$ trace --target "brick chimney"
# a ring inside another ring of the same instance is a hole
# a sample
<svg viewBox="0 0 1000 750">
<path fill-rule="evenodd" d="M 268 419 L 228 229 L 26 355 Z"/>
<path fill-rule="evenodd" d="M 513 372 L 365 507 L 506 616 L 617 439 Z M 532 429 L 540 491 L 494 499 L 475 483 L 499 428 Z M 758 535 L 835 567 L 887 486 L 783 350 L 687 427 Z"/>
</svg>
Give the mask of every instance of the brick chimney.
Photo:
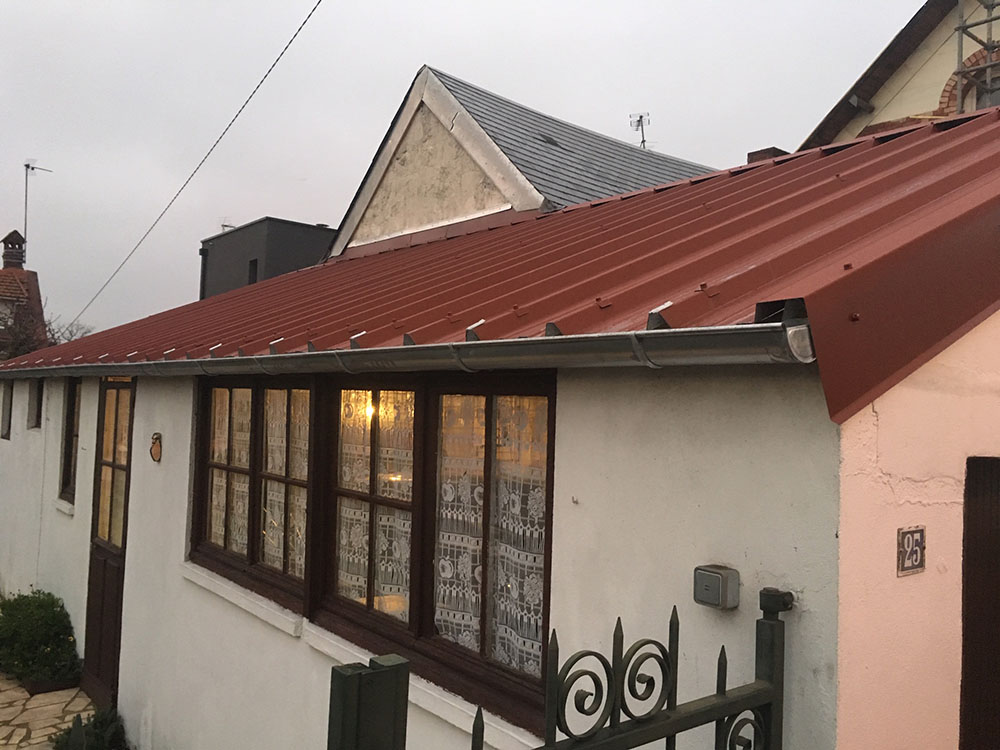
<svg viewBox="0 0 1000 750">
<path fill-rule="evenodd" d="M 3 260 L 3 268 L 15 268 L 20 269 L 24 267 L 25 261 L 25 240 L 17 230 L 13 230 L 2 240 L 3 248 L 2 258 Z"/>
</svg>

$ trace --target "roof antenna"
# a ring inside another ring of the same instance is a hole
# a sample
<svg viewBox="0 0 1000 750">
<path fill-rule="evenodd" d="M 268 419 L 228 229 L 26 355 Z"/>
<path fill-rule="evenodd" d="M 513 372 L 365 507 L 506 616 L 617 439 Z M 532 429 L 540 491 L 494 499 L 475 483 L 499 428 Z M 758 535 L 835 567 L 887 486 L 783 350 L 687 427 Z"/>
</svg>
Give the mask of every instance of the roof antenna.
<svg viewBox="0 0 1000 750">
<path fill-rule="evenodd" d="M 23 235 L 26 246 L 27 244 L 28 232 L 27 228 L 28 208 L 28 178 L 31 173 L 38 171 L 52 173 L 53 170 L 36 166 L 36 159 L 26 159 L 24 164 L 25 174 L 24 207 L 24 216 Z"/>
<path fill-rule="evenodd" d="M 650 116 L 648 112 L 630 114 L 630 125 L 633 130 L 641 133 L 641 139 L 640 148 L 646 149 L 646 141 L 644 129 L 646 125 L 650 124 Z"/>
</svg>

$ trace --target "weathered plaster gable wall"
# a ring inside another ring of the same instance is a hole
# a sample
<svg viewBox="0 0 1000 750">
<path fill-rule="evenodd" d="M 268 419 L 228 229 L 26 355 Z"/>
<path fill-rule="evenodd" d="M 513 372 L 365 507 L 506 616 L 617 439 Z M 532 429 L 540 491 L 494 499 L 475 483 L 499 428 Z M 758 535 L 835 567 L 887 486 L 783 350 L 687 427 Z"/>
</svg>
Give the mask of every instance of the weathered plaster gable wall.
<svg viewBox="0 0 1000 750">
<path fill-rule="evenodd" d="M 841 459 L 841 520 L 838 731 L 839 748 L 957 747 L 961 669 L 963 499 L 967 456 L 1000 456 L 1000 312 L 984 322 L 842 426 Z M 896 578 L 896 528 L 915 525 L 927 526 L 927 569 L 925 573 Z M 873 700 L 873 686 L 877 686 L 880 700 Z"/>
<path fill-rule="evenodd" d="M 958 46 L 956 34 L 957 12 L 953 11 L 944 20 L 923 42 L 904 64 L 895 72 L 871 101 L 874 108 L 872 113 L 860 112 L 837 137 L 834 142 L 850 140 L 870 125 L 931 112 L 938 108 L 942 91 L 956 67 Z M 977 20 L 985 18 L 985 11 L 977 0 L 963 0 L 966 19 Z M 970 39 L 966 39 L 963 49 L 966 58 L 980 48 Z"/>
<path fill-rule="evenodd" d="M 627 644 L 641 636 L 667 640 L 671 606 L 677 604 L 680 620 L 679 700 L 688 700 L 714 693 L 716 659 L 721 645 L 727 646 L 731 686 L 752 680 L 757 594 L 763 586 L 791 589 L 798 597 L 795 610 L 783 616 L 787 623 L 785 747 L 823 750 L 834 747 L 837 615 L 838 430 L 828 417 L 817 373 L 811 368 L 756 367 L 638 371 L 562 371 L 558 380 L 551 616 L 564 656 L 582 648 L 597 648 L 609 655 L 615 616 L 622 615 Z M 725 563 L 741 571 L 740 609 L 723 613 L 692 602 L 692 568 L 705 563 Z M 708 730 L 682 735 L 678 748 L 711 747 L 713 734 Z"/>
<path fill-rule="evenodd" d="M 35 587 L 51 591 L 63 598 L 74 625 L 81 653 L 85 635 L 86 591 L 88 564 L 98 389 L 97 379 L 85 379 L 82 391 L 80 433 L 75 506 L 59 499 L 63 421 L 65 405 L 65 380 L 51 379 L 45 381 L 42 428 L 27 429 L 28 381 L 15 381 L 11 440 L 0 440 L 0 508 L 3 516 L 0 525 L 0 593 L 9 594 Z"/>
<path fill-rule="evenodd" d="M 510 204 L 486 173 L 482 170 L 425 104 L 420 104 L 367 208 L 351 239 L 350 245 L 362 244 L 380 239 L 479 216 L 509 208 Z"/>
</svg>

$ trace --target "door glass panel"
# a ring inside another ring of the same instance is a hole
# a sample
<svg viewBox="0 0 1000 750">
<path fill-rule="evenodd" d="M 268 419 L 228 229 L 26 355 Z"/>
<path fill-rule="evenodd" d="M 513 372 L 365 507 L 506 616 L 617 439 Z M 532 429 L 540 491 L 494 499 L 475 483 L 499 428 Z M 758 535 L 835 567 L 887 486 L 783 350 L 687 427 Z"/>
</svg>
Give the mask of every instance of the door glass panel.
<svg viewBox="0 0 1000 750">
<path fill-rule="evenodd" d="M 219 469 L 211 469 L 211 506 L 209 516 L 209 540 L 213 543 L 223 547 L 225 540 L 225 531 L 226 509 L 227 489 L 226 472 Z"/>
<path fill-rule="evenodd" d="M 234 388 L 231 393 L 232 425 L 230 465 L 242 468 L 248 468 L 250 456 L 250 438 L 252 403 L 251 390 L 247 388 Z"/>
<path fill-rule="evenodd" d="M 344 390 L 341 397 L 339 470 L 340 478 L 339 486 L 353 490 L 366 493 L 370 491 L 370 426 L 374 410 L 371 391 L 361 390 Z"/>
<path fill-rule="evenodd" d="M 261 514 L 262 546 L 261 554 L 263 563 L 268 566 L 283 571 L 285 514 L 285 484 L 272 480 L 264 480 Z"/>
<path fill-rule="evenodd" d="M 548 405 L 545 397 L 503 396 L 495 400 L 496 415 L 494 477 L 490 516 L 490 565 L 488 607 L 489 653 L 492 658 L 516 670 L 540 677 L 542 656 L 545 553 L 546 486 Z"/>
<path fill-rule="evenodd" d="M 99 490 L 99 499 L 97 533 L 98 537 L 103 540 L 108 541 L 110 537 L 110 528 L 112 493 L 112 471 L 111 467 L 105 466 L 100 467 L 101 476 Z"/>
<path fill-rule="evenodd" d="M 229 427 L 229 390 L 222 388 L 214 388 L 212 392 L 212 417 L 211 446 L 211 461 L 225 464 L 228 459 Z"/>
<path fill-rule="evenodd" d="M 291 422 L 289 426 L 289 468 L 288 475 L 295 479 L 304 480 L 308 478 L 309 435 L 310 425 L 310 394 L 308 390 L 300 389 L 291 390 Z"/>
<path fill-rule="evenodd" d="M 306 488 L 289 485 L 287 489 L 287 500 L 289 505 L 288 514 L 289 527 L 287 536 L 288 550 L 288 573 L 298 578 L 304 578 L 305 560 L 306 501 Z"/>
<path fill-rule="evenodd" d="M 118 394 L 117 390 L 110 389 L 105 392 L 105 405 L 103 427 L 102 452 L 102 459 L 108 462 L 112 462 L 114 457 L 114 444 L 115 418 L 117 407 L 117 398 Z"/>
<path fill-rule="evenodd" d="M 269 473 L 283 476 L 285 472 L 286 445 L 287 399 L 287 391 L 267 389 L 265 393 L 264 435 L 265 449 L 265 471 Z"/>
<path fill-rule="evenodd" d="M 376 610 L 386 613 L 404 622 L 408 622 L 410 595 L 410 557 L 412 517 L 409 511 L 388 507 L 379 506 L 377 510 L 376 521 L 377 539 L 373 605 Z"/>
<path fill-rule="evenodd" d="M 413 435 L 414 393 L 407 391 L 381 391 L 379 398 L 378 443 L 378 478 L 377 493 L 390 498 L 408 501 L 412 500 L 413 456 Z"/>
<path fill-rule="evenodd" d="M 337 547 L 337 594 L 364 604 L 367 602 L 368 582 L 369 503 L 352 498 L 340 497 L 338 501 L 338 517 L 339 543 Z"/>
<path fill-rule="evenodd" d="M 131 399 L 128 391 L 123 390 L 118 393 L 118 414 L 116 430 L 115 449 L 115 464 L 124 465 L 128 463 L 128 457 Z"/>
<path fill-rule="evenodd" d="M 113 481 L 110 530 L 110 543 L 118 547 L 122 547 L 124 527 L 124 519 L 126 500 L 126 488 L 127 484 L 126 471 L 122 469 L 115 469 Z"/>
<path fill-rule="evenodd" d="M 229 506 L 226 518 L 228 535 L 227 547 L 232 551 L 243 555 L 247 555 L 249 494 L 249 479 L 247 475 L 231 472 L 229 476 L 228 499 Z"/>
<path fill-rule="evenodd" d="M 447 395 L 441 397 L 441 414 L 437 476 L 435 580 L 435 623 L 439 634 L 468 648 L 478 650 L 480 641 L 485 435 L 485 398 L 481 396 Z"/>
</svg>

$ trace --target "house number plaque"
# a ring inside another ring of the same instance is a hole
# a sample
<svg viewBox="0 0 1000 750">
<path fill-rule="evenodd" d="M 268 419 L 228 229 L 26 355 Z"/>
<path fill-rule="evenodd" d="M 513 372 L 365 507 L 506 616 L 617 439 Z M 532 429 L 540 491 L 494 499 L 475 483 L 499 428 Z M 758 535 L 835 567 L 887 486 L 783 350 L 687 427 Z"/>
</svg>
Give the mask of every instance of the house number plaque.
<svg viewBox="0 0 1000 750">
<path fill-rule="evenodd" d="M 912 527 L 897 529 L 897 573 L 898 577 L 924 572 L 925 568 L 925 552 L 926 534 L 924 526 L 916 526 Z"/>
</svg>

